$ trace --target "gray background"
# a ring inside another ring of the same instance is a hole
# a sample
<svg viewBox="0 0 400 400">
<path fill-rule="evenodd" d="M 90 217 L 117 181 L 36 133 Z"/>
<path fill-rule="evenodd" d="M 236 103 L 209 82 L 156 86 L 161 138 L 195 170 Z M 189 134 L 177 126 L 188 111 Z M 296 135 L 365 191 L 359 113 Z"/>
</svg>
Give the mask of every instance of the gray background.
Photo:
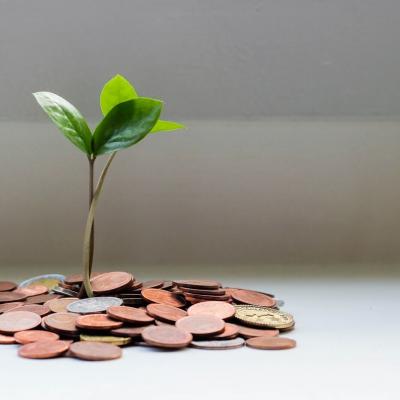
<svg viewBox="0 0 400 400">
<path fill-rule="evenodd" d="M 161 0 L 143 1 L 53 1 L 0 1 L 0 264 L 37 266 L 61 264 L 79 265 L 87 201 L 87 167 L 85 158 L 62 137 L 33 100 L 31 91 L 52 90 L 73 102 L 92 123 L 99 120 L 98 95 L 103 83 L 117 72 L 132 80 L 141 94 L 166 100 L 165 117 L 184 121 L 189 128 L 184 132 L 156 135 L 117 156 L 100 202 L 97 224 L 97 263 L 104 264 L 212 265 L 302 263 L 390 263 L 399 261 L 400 157 L 400 77 L 399 1 L 338 0 L 226 1 Z"/>
</svg>

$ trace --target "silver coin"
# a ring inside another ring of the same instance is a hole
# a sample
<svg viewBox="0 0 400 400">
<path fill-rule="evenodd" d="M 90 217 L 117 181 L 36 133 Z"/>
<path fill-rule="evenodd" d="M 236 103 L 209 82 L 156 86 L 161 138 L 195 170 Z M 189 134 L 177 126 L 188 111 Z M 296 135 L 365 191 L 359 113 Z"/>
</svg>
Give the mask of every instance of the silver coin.
<svg viewBox="0 0 400 400">
<path fill-rule="evenodd" d="M 236 339 L 222 340 L 214 340 L 196 341 L 192 341 L 191 343 L 191 347 L 200 348 L 198 349 L 217 350 L 222 350 L 233 349 L 241 347 L 244 345 L 245 341 L 243 338 L 234 338 Z"/>
<path fill-rule="evenodd" d="M 82 314 L 88 314 L 93 313 L 102 312 L 106 311 L 108 307 L 122 305 L 122 299 L 117 298 L 113 297 L 94 297 L 78 300 L 67 305 L 67 310 L 70 312 Z"/>
<path fill-rule="evenodd" d="M 57 286 L 52 289 L 52 292 L 66 296 L 71 297 L 77 297 L 79 294 L 79 292 L 68 289 L 58 286 Z"/>
<path fill-rule="evenodd" d="M 49 288 L 49 290 L 53 289 L 56 286 L 62 281 L 65 279 L 65 276 L 60 274 L 43 274 L 45 275 L 41 275 L 30 278 L 26 280 L 25 280 L 19 284 L 19 287 L 26 287 L 32 284 L 38 284 L 43 285 Z"/>
</svg>

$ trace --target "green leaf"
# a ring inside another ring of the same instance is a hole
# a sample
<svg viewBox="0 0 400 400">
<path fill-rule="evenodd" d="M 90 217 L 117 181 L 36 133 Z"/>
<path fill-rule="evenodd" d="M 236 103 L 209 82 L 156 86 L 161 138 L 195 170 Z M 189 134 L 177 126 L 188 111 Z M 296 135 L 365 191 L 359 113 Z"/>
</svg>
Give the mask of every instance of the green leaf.
<svg viewBox="0 0 400 400">
<path fill-rule="evenodd" d="M 79 111 L 70 103 L 61 97 L 53 93 L 47 92 L 37 92 L 33 94 L 38 103 L 51 119 L 58 127 L 64 135 L 67 138 L 76 146 L 85 153 L 90 155 L 92 151 L 91 141 L 92 137 L 90 129 L 86 121 Z"/>
<path fill-rule="evenodd" d="M 162 101 L 146 98 L 139 97 L 119 104 L 108 113 L 97 127 L 93 136 L 94 154 L 97 155 L 108 153 L 129 147 L 135 144 L 144 138 L 149 133 L 156 123 L 160 115 L 162 108 Z"/>
<path fill-rule="evenodd" d="M 153 133 L 165 131 L 172 131 L 180 129 L 184 129 L 186 128 L 184 125 L 177 122 L 171 121 L 158 120 L 156 124 L 151 131 L 151 133 Z"/>
<path fill-rule="evenodd" d="M 116 105 L 126 101 L 139 97 L 135 89 L 127 79 L 120 75 L 116 75 L 105 84 L 101 92 L 100 97 L 100 105 L 103 115 L 107 115 L 109 111 L 115 107 Z"/>
</svg>

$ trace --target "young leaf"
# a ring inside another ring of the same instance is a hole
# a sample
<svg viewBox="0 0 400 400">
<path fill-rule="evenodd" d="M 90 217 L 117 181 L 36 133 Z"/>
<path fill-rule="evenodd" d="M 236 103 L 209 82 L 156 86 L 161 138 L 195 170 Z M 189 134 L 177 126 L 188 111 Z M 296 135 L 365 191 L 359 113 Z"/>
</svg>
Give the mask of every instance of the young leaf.
<svg viewBox="0 0 400 400">
<path fill-rule="evenodd" d="M 162 101 L 146 98 L 140 98 L 140 97 L 119 104 L 112 109 L 104 118 L 95 130 L 93 137 L 94 154 L 99 155 L 112 152 L 132 146 L 144 138 L 155 125 L 160 115 L 162 108 Z"/>
<path fill-rule="evenodd" d="M 103 115 L 107 115 L 109 111 L 117 105 L 121 103 L 139 97 L 135 89 L 127 79 L 120 75 L 116 75 L 105 84 L 101 92 L 100 97 L 100 105 Z"/>
<path fill-rule="evenodd" d="M 85 153 L 90 155 L 92 152 L 91 139 L 92 137 L 90 129 L 86 121 L 79 111 L 70 103 L 61 97 L 53 93 L 47 92 L 37 92 L 33 94 L 39 104 L 49 117 L 58 127 L 64 135 L 67 138 L 76 146 Z"/>
<path fill-rule="evenodd" d="M 154 133 L 164 131 L 172 131 L 180 129 L 184 129 L 185 127 L 184 125 L 173 121 L 158 120 L 156 124 L 151 131 L 151 133 Z"/>
</svg>

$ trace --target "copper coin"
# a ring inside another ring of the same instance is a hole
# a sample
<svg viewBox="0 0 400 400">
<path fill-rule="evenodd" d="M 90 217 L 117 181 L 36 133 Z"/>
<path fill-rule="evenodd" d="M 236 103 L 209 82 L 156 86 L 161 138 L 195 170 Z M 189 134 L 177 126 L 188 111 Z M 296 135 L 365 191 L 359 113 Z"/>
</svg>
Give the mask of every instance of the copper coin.
<svg viewBox="0 0 400 400">
<path fill-rule="evenodd" d="M 20 306 L 24 305 L 26 303 L 22 302 L 12 302 L 10 303 L 6 303 L 0 304 L 0 314 L 4 312 L 9 311 Z"/>
<path fill-rule="evenodd" d="M 226 288 L 222 288 L 226 291 L 227 294 L 232 295 L 232 291 L 239 290 L 247 290 L 245 289 L 238 288 L 224 287 Z M 256 292 L 264 294 L 270 297 L 275 297 L 275 295 L 270 293 L 262 292 L 258 291 Z"/>
<path fill-rule="evenodd" d="M 43 304 L 48 301 L 55 298 L 59 298 L 62 297 L 58 294 L 57 294 L 49 293 L 51 294 L 46 294 L 29 297 L 26 301 L 26 304 Z"/>
<path fill-rule="evenodd" d="M 155 325 L 159 326 L 163 326 L 165 325 L 170 326 L 176 324 L 173 322 L 167 322 L 159 320 L 155 320 Z"/>
<path fill-rule="evenodd" d="M 112 344 L 106 343 L 83 341 L 73 343 L 70 347 L 70 352 L 71 356 L 81 359 L 91 361 L 103 361 L 117 359 L 122 356 L 122 350 L 117 346 Z"/>
<path fill-rule="evenodd" d="M 223 296 L 219 295 L 215 296 L 211 295 L 201 295 L 197 294 L 185 293 L 185 298 L 190 299 L 200 300 L 213 301 L 222 301 L 226 302 L 230 300 L 231 298 L 230 296 L 224 295 Z"/>
<path fill-rule="evenodd" d="M 59 336 L 58 334 L 47 331 L 41 330 L 28 330 L 26 331 L 21 331 L 14 334 L 14 337 L 17 342 L 21 344 L 25 344 L 43 340 L 59 340 Z"/>
<path fill-rule="evenodd" d="M 267 350 L 273 350 L 290 349 L 296 347 L 296 341 L 286 338 L 274 337 L 263 336 L 255 337 L 246 340 L 246 345 L 253 348 Z"/>
<path fill-rule="evenodd" d="M 126 287 L 130 286 L 134 280 L 132 274 L 125 272 L 121 272 L 110 272 L 101 274 L 91 280 L 92 288 L 93 292 L 97 294 L 105 294 L 123 290 Z"/>
<path fill-rule="evenodd" d="M 211 290 L 204 289 L 184 288 L 182 288 L 182 289 L 184 293 L 193 294 L 203 295 L 220 296 L 224 296 L 226 295 L 226 291 L 223 289 L 209 289 Z"/>
<path fill-rule="evenodd" d="M 113 320 L 106 315 L 102 314 L 89 314 L 87 315 L 82 315 L 77 318 L 76 322 L 76 326 L 82 329 L 101 330 L 105 330 L 116 329 L 122 327 L 123 323 L 122 322 Z"/>
<path fill-rule="evenodd" d="M 171 281 L 164 281 L 163 286 L 160 288 L 167 290 L 171 289 L 174 285 L 175 284 Z"/>
<path fill-rule="evenodd" d="M 126 322 L 134 324 L 148 324 L 154 322 L 154 318 L 150 316 L 143 310 L 131 307 L 125 306 L 114 306 L 107 309 L 107 313 L 110 317 L 120 321 Z"/>
<path fill-rule="evenodd" d="M 30 286 L 23 287 L 17 288 L 19 289 L 14 290 L 14 293 L 20 293 L 25 295 L 28 297 L 34 296 L 41 295 L 48 293 L 48 289 L 46 286 L 42 285 L 28 285 Z"/>
<path fill-rule="evenodd" d="M 212 339 L 231 339 L 237 337 L 239 333 L 239 328 L 237 325 L 230 323 L 225 323 L 225 327 L 223 331 L 220 333 L 216 335 L 212 336 Z"/>
<path fill-rule="evenodd" d="M 14 337 L 15 336 L 9 336 L 1 334 L 0 335 L 0 345 L 3 344 L 13 344 L 17 343 Z"/>
<path fill-rule="evenodd" d="M 132 284 L 128 287 L 124 289 L 124 291 L 132 293 L 132 292 L 137 291 L 140 293 L 140 291 L 143 285 L 143 283 L 139 281 L 132 281 Z"/>
<path fill-rule="evenodd" d="M 239 326 L 239 335 L 245 338 L 250 338 L 264 336 L 270 337 L 274 337 L 279 335 L 279 330 L 275 329 L 260 329 L 241 326 Z"/>
<path fill-rule="evenodd" d="M 24 300 L 28 297 L 26 295 L 22 293 L 12 292 L 0 292 L 0 303 L 5 303 L 23 300 Z"/>
<path fill-rule="evenodd" d="M 220 318 L 214 316 L 212 315 L 203 314 L 199 315 L 195 315 L 189 316 L 182 318 L 175 323 L 176 327 L 185 331 L 190 332 L 194 336 L 207 336 L 216 334 L 220 333 L 225 329 L 225 325 L 224 321 Z"/>
<path fill-rule="evenodd" d="M 0 281 L 0 292 L 9 291 L 14 290 L 17 286 L 17 284 L 13 282 L 7 281 Z"/>
<path fill-rule="evenodd" d="M 55 313 L 47 316 L 42 319 L 46 327 L 58 333 L 65 334 L 77 334 L 78 332 L 75 323 L 78 315 L 73 313 Z"/>
<path fill-rule="evenodd" d="M 185 297 L 186 301 L 192 303 L 190 304 L 195 304 L 207 301 L 212 301 L 231 302 L 231 298 L 226 298 L 221 296 L 212 298 L 208 298 L 204 299 L 204 298 L 193 297 L 186 294 Z"/>
<path fill-rule="evenodd" d="M 242 347 L 245 343 L 245 341 L 241 338 L 233 338 L 235 339 L 221 340 L 212 340 L 192 341 L 191 346 L 199 349 L 212 350 L 223 350 L 234 349 Z"/>
<path fill-rule="evenodd" d="M 142 337 L 145 342 L 153 346 L 165 348 L 173 348 L 177 349 L 187 347 L 193 339 L 192 335 L 188 332 L 180 329 L 174 326 L 166 326 L 155 326 L 147 327 L 142 333 Z"/>
<path fill-rule="evenodd" d="M 11 312 L 29 311 L 35 313 L 40 316 L 42 316 L 46 315 L 50 313 L 50 309 L 46 306 L 45 305 L 31 304 L 25 304 L 23 305 L 12 309 Z"/>
<path fill-rule="evenodd" d="M 83 283 L 83 274 L 79 273 L 75 274 L 72 274 L 66 277 L 65 276 L 64 282 L 65 284 L 70 285 L 79 285 Z M 91 276 L 92 279 L 102 274 L 101 272 L 93 272 L 92 271 Z"/>
<path fill-rule="evenodd" d="M 66 298 L 59 298 L 50 300 L 45 303 L 45 304 L 51 311 L 55 313 L 60 312 L 67 312 L 67 305 L 71 303 L 79 300 L 78 298 L 74 297 L 70 297 Z"/>
<path fill-rule="evenodd" d="M 164 284 L 164 280 L 150 280 L 143 282 L 142 288 L 162 288 Z"/>
<path fill-rule="evenodd" d="M 176 307 L 182 307 L 185 305 L 184 301 L 180 299 L 178 295 L 175 294 L 162 289 L 154 289 L 148 288 L 150 289 L 143 289 L 141 293 L 144 298 L 148 301 L 154 303 L 164 304 L 169 305 Z"/>
<path fill-rule="evenodd" d="M 21 347 L 18 352 L 19 356 L 26 358 L 37 359 L 43 359 L 52 358 L 60 356 L 67 351 L 69 347 L 69 343 L 67 341 L 57 340 L 43 340 L 26 344 Z"/>
<path fill-rule="evenodd" d="M 266 295 L 256 291 L 239 289 L 231 290 L 231 295 L 234 300 L 240 303 L 254 305 L 270 307 L 274 307 L 276 304 L 276 300 Z"/>
<path fill-rule="evenodd" d="M 196 288 L 203 289 L 217 289 L 221 287 L 221 285 L 219 282 L 210 280 L 174 280 L 176 281 L 172 281 L 179 287 Z"/>
<path fill-rule="evenodd" d="M 138 326 L 136 327 L 124 327 L 116 329 L 111 330 L 111 334 L 118 336 L 136 338 L 141 338 L 141 333 L 142 335 L 143 330 L 147 328 L 147 326 Z"/>
<path fill-rule="evenodd" d="M 146 306 L 147 311 L 150 315 L 163 321 L 174 323 L 178 320 L 188 315 L 186 311 L 176 307 L 164 304 L 153 303 Z"/>
<path fill-rule="evenodd" d="M 21 311 L 17 312 L 11 311 L 0 315 L 0 333 L 14 333 L 19 331 L 33 329 L 40 325 L 41 321 L 40 316 L 32 312 L 26 311 Z"/>
<path fill-rule="evenodd" d="M 226 319 L 230 318 L 234 316 L 236 311 L 235 307 L 228 303 L 216 301 L 207 301 L 199 303 L 193 305 L 188 308 L 188 315 L 210 314 L 222 319 Z"/>
</svg>

